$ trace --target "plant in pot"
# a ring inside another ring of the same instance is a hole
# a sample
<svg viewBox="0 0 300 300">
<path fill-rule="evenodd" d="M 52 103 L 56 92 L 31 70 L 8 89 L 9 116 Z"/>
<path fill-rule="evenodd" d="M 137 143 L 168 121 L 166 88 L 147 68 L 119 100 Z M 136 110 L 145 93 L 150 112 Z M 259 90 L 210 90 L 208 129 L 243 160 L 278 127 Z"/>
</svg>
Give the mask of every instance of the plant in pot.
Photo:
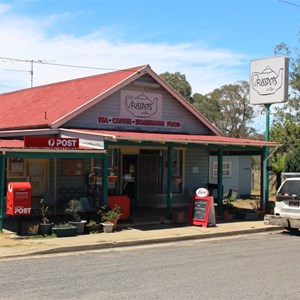
<svg viewBox="0 0 300 300">
<path fill-rule="evenodd" d="M 80 213 L 80 211 L 83 211 L 83 209 L 79 200 L 73 199 L 68 201 L 68 208 L 64 211 L 67 213 L 71 215 L 72 216 L 72 220 L 68 222 L 73 226 L 77 227 L 77 234 L 82 234 L 84 233 L 84 229 L 87 222 L 86 220 L 81 220 Z"/>
<path fill-rule="evenodd" d="M 108 181 L 114 183 L 115 183 L 117 179 L 117 175 L 114 173 L 113 169 L 109 169 Z"/>
<path fill-rule="evenodd" d="M 223 200 L 223 210 L 222 215 L 223 213 L 223 219 L 232 219 L 235 214 L 236 208 L 233 204 L 236 200 L 234 199 L 228 198 Z"/>
<path fill-rule="evenodd" d="M 101 226 L 102 225 L 96 222 L 98 221 L 92 220 L 91 220 L 87 222 L 85 228 L 87 233 L 98 233 L 100 230 Z"/>
<path fill-rule="evenodd" d="M 50 221 L 47 216 L 48 208 L 48 207 L 43 199 L 40 200 L 41 208 L 41 213 L 42 217 L 41 222 L 39 225 L 39 229 L 38 230 L 39 234 L 44 235 L 42 236 L 51 235 L 52 233 L 52 228 L 54 224 L 50 222 Z"/>
<path fill-rule="evenodd" d="M 100 214 L 102 222 L 102 224 L 104 232 L 112 232 L 112 230 L 116 228 L 118 219 L 119 219 L 122 214 L 121 211 L 121 207 L 117 205 L 116 204 L 114 208 L 110 208 L 106 206 L 102 206 L 98 212 L 98 214 Z"/>
<path fill-rule="evenodd" d="M 52 229 L 54 234 L 58 237 L 66 237 L 75 236 L 77 233 L 77 227 L 72 225 L 69 223 L 62 223 L 60 224 L 54 225 Z"/>
</svg>

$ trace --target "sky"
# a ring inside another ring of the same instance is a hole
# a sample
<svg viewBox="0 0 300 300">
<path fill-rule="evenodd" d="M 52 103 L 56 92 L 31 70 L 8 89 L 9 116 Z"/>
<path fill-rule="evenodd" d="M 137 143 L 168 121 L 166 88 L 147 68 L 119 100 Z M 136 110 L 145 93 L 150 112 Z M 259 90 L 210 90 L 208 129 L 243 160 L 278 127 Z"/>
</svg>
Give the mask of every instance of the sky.
<svg viewBox="0 0 300 300">
<path fill-rule="evenodd" d="M 241 80 L 249 80 L 249 67 L 251 60 L 274 56 L 274 47 L 283 41 L 292 47 L 299 47 L 300 11 L 300 0 L 283 0 L 163 0 L 18 0 L 4 1 L 0 0 L 0 93 L 3 93 L 39 85 L 92 75 L 142 65 L 149 65 L 158 74 L 166 72 L 179 72 L 185 75 L 192 88 L 192 93 L 206 94 L 226 84 L 233 84 Z M 69 65 L 78 67 L 57 66 Z"/>
</svg>

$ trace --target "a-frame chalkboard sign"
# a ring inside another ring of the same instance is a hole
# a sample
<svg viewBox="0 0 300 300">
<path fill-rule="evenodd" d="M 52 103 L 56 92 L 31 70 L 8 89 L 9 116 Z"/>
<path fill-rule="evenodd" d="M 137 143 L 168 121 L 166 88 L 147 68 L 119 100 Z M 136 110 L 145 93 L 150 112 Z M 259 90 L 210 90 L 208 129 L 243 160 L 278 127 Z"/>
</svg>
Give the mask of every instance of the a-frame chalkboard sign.
<svg viewBox="0 0 300 300">
<path fill-rule="evenodd" d="M 196 191 L 196 195 L 191 197 L 190 201 L 188 218 L 188 222 L 190 225 L 194 225 L 203 226 L 207 227 L 209 223 L 213 226 L 217 225 L 216 224 L 215 219 L 214 204 L 213 197 L 209 196 L 208 195 L 208 190 L 204 188 L 200 188 Z"/>
<path fill-rule="evenodd" d="M 189 223 L 192 225 L 204 226 L 207 227 L 208 225 L 209 216 L 210 212 L 211 204 L 211 197 L 207 196 L 208 197 L 203 197 L 193 196 L 190 201 L 189 212 Z"/>
</svg>

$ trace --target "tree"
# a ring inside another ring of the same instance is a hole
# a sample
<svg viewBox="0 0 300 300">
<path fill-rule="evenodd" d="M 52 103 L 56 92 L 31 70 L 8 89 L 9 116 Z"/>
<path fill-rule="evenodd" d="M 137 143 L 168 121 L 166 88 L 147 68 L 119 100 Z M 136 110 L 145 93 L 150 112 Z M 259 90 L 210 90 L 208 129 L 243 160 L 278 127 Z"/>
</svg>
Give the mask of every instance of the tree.
<svg viewBox="0 0 300 300">
<path fill-rule="evenodd" d="M 247 81 L 240 81 L 236 84 L 232 85 L 225 85 L 204 96 L 200 94 L 194 94 L 193 97 L 195 101 L 194 106 L 224 134 L 228 136 L 239 138 L 242 137 L 246 137 L 255 132 L 255 129 L 250 125 L 255 114 L 253 107 L 249 103 L 249 85 Z"/>
<path fill-rule="evenodd" d="M 287 153 L 276 153 L 270 160 L 270 165 L 272 168 L 272 170 L 276 177 L 276 191 L 277 191 L 281 184 L 281 175 L 285 168 L 286 163 L 286 159 Z"/>
<path fill-rule="evenodd" d="M 293 151 L 288 153 L 287 155 L 285 167 L 285 171 L 290 172 L 300 172 L 300 147 L 296 147 Z"/>
<path fill-rule="evenodd" d="M 300 125 L 300 59 L 299 54 L 297 48 L 293 54 L 288 45 L 284 43 L 281 43 L 276 46 L 274 51 L 276 55 L 284 55 L 289 57 L 289 82 L 291 89 L 288 102 L 283 106 L 276 106 L 274 109 L 274 117 L 271 128 L 270 135 L 271 139 L 282 143 L 285 147 L 286 152 L 290 149 L 298 147 L 299 143 Z"/>
<path fill-rule="evenodd" d="M 166 72 L 158 75 L 172 87 L 187 100 L 191 103 L 193 103 L 192 93 L 192 89 L 191 86 L 187 80 L 185 75 L 178 72 L 172 73 Z"/>
</svg>

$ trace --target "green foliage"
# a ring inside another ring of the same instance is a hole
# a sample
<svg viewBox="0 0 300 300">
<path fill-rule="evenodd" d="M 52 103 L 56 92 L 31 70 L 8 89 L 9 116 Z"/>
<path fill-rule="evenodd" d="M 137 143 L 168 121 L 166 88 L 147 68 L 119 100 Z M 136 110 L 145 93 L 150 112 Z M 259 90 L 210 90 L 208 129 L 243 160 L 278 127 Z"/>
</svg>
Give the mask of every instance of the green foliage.
<svg viewBox="0 0 300 300">
<path fill-rule="evenodd" d="M 47 216 L 48 206 L 45 204 L 44 199 L 41 199 L 40 202 L 41 206 L 42 222 L 44 224 L 50 223 L 49 222 L 49 220 Z"/>
<path fill-rule="evenodd" d="M 300 147 L 296 147 L 293 151 L 290 151 L 287 155 L 285 167 L 285 171 L 288 172 L 300 172 Z"/>
<path fill-rule="evenodd" d="M 121 207 L 117 205 L 115 205 L 115 207 L 111 209 L 106 206 L 102 206 L 98 212 L 98 215 L 99 213 L 103 222 L 111 222 L 112 220 L 119 219 L 122 214 L 121 211 Z"/>
<path fill-rule="evenodd" d="M 187 82 L 186 77 L 185 75 L 178 72 L 172 73 L 166 72 L 159 75 L 159 76 L 173 88 L 187 100 L 191 103 L 193 103 L 192 92 L 192 88 L 188 81 Z"/>
<path fill-rule="evenodd" d="M 255 129 L 250 125 L 255 114 L 253 107 L 249 103 L 249 84 L 245 81 L 240 81 L 236 84 L 232 85 L 225 85 L 204 96 L 200 94 L 196 94 L 193 96 L 195 101 L 194 106 L 216 127 L 225 135 L 238 138 L 243 137 L 247 137 L 251 134 L 255 133 Z"/>
<path fill-rule="evenodd" d="M 75 227 L 69 223 L 59 223 L 61 224 L 57 224 L 53 227 L 56 228 L 68 228 Z"/>
<path fill-rule="evenodd" d="M 68 208 L 64 211 L 67 213 L 71 215 L 72 215 L 74 221 L 79 221 L 81 220 L 80 215 L 79 213 L 81 208 L 81 204 L 79 200 L 73 199 L 68 202 Z"/>
<path fill-rule="evenodd" d="M 300 134 L 300 99 L 290 99 L 286 105 L 279 107 L 275 107 L 274 112 L 274 116 L 273 121 L 270 132 L 270 137 L 271 141 L 276 141 L 283 144 L 285 152 L 289 151 L 289 150 L 300 146 L 299 136 Z"/>
<path fill-rule="evenodd" d="M 272 169 L 273 173 L 275 173 L 276 179 L 276 183 L 275 181 L 276 186 L 275 189 L 277 190 L 281 184 L 281 174 L 284 170 L 285 169 L 286 159 L 287 153 L 283 152 L 285 153 L 275 153 L 275 155 L 270 158 L 270 165 Z"/>
<path fill-rule="evenodd" d="M 274 53 L 277 55 L 284 55 L 288 57 L 289 57 L 289 77 L 290 81 L 289 83 L 293 90 L 292 89 L 293 98 L 299 98 L 300 94 L 300 63 L 299 48 L 296 48 L 292 50 L 291 49 L 286 43 L 279 43 L 275 48 Z M 298 38 L 299 36 L 299 31 L 298 33 Z"/>
</svg>

